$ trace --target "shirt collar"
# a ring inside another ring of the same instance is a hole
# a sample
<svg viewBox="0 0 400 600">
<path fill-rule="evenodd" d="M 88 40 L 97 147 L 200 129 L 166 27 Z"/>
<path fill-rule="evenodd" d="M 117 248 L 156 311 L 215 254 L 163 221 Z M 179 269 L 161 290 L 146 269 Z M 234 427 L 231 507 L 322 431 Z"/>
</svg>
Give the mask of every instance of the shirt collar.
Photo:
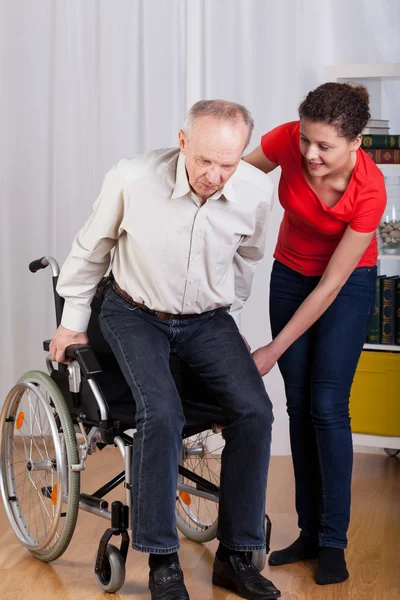
<svg viewBox="0 0 400 600">
<path fill-rule="evenodd" d="M 176 171 L 176 179 L 174 188 L 172 193 L 171 198 L 179 198 L 191 192 L 191 190 L 187 176 L 185 165 L 185 158 L 183 154 L 179 153 Z M 220 189 L 212 195 L 209 199 L 218 199 L 223 195 L 226 200 L 237 203 L 237 198 L 233 186 L 232 180 L 235 175 L 233 175 L 229 181 Z"/>
</svg>

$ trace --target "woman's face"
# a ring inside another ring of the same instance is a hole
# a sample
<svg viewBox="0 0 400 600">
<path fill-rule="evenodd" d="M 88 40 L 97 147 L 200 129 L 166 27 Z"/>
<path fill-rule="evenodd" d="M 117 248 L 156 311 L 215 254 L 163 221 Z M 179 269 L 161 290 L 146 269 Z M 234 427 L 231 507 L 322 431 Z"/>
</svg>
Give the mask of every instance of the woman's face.
<svg viewBox="0 0 400 600">
<path fill-rule="evenodd" d="M 300 121 L 300 151 L 305 160 L 306 167 L 310 175 L 322 177 L 336 172 L 340 172 L 354 166 L 355 160 L 355 156 L 354 152 L 360 147 L 361 141 L 361 135 L 350 142 L 347 138 L 339 136 L 336 127 L 322 122 L 315 122 L 302 118 Z"/>
</svg>

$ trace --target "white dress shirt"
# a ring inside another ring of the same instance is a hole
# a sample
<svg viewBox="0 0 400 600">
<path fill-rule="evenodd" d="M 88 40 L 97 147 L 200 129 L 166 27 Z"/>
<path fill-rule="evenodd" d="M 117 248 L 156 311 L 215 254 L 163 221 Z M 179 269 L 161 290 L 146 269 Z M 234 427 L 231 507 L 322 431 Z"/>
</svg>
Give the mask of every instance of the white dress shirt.
<svg viewBox="0 0 400 600">
<path fill-rule="evenodd" d="M 112 269 L 115 280 L 134 300 L 154 310 L 177 314 L 200 313 L 229 305 L 235 320 L 249 295 L 255 268 L 263 257 L 273 189 L 270 178 L 254 167 L 242 161 L 229 181 L 203 204 L 190 188 L 185 167 L 185 159 L 178 149 L 162 149 L 119 162 L 106 175 L 92 214 L 73 242 L 72 250 L 62 268 L 58 281 L 57 292 L 66 299 L 61 324 L 74 331 L 86 331 L 91 312 L 90 305 L 97 286 L 109 267 L 113 247 Z"/>
</svg>

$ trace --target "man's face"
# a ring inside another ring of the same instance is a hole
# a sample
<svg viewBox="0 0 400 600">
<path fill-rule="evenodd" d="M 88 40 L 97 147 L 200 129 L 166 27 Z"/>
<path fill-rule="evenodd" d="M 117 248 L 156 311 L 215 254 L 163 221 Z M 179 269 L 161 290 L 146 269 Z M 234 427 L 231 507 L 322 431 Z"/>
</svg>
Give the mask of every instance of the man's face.
<svg viewBox="0 0 400 600">
<path fill-rule="evenodd" d="M 243 122 L 230 122 L 212 117 L 198 117 L 193 124 L 192 129 L 187 136 L 183 131 L 179 131 L 179 140 L 181 151 L 186 159 L 186 168 L 190 186 L 200 198 L 204 202 L 226 183 L 235 171 L 240 160 L 246 144 L 248 133 L 247 125 Z"/>
</svg>

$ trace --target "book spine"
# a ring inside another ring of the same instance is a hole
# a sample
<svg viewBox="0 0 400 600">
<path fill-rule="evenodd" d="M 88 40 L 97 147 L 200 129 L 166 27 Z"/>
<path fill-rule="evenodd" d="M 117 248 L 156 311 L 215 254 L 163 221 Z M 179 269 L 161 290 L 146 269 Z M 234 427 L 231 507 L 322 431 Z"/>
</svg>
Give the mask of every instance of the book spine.
<svg viewBox="0 0 400 600">
<path fill-rule="evenodd" d="M 395 282 L 396 289 L 395 296 L 395 343 L 396 345 L 400 345 L 400 277 L 398 277 Z"/>
<path fill-rule="evenodd" d="M 364 149 L 400 149 L 400 135 L 372 135 L 363 135 L 361 147 Z"/>
<path fill-rule="evenodd" d="M 379 344 L 381 340 L 381 313 L 380 309 L 381 299 L 381 279 L 382 278 L 378 277 L 376 283 L 376 292 L 374 313 L 372 319 L 370 328 L 367 337 L 367 343 L 374 344 Z"/>
<path fill-rule="evenodd" d="M 394 345 L 395 339 L 395 307 L 394 303 L 395 299 L 395 278 L 382 278 L 381 287 L 381 344 Z"/>
<path fill-rule="evenodd" d="M 400 164 L 400 149 L 370 149 L 365 151 L 372 159 L 375 163 L 380 164 Z"/>
</svg>

